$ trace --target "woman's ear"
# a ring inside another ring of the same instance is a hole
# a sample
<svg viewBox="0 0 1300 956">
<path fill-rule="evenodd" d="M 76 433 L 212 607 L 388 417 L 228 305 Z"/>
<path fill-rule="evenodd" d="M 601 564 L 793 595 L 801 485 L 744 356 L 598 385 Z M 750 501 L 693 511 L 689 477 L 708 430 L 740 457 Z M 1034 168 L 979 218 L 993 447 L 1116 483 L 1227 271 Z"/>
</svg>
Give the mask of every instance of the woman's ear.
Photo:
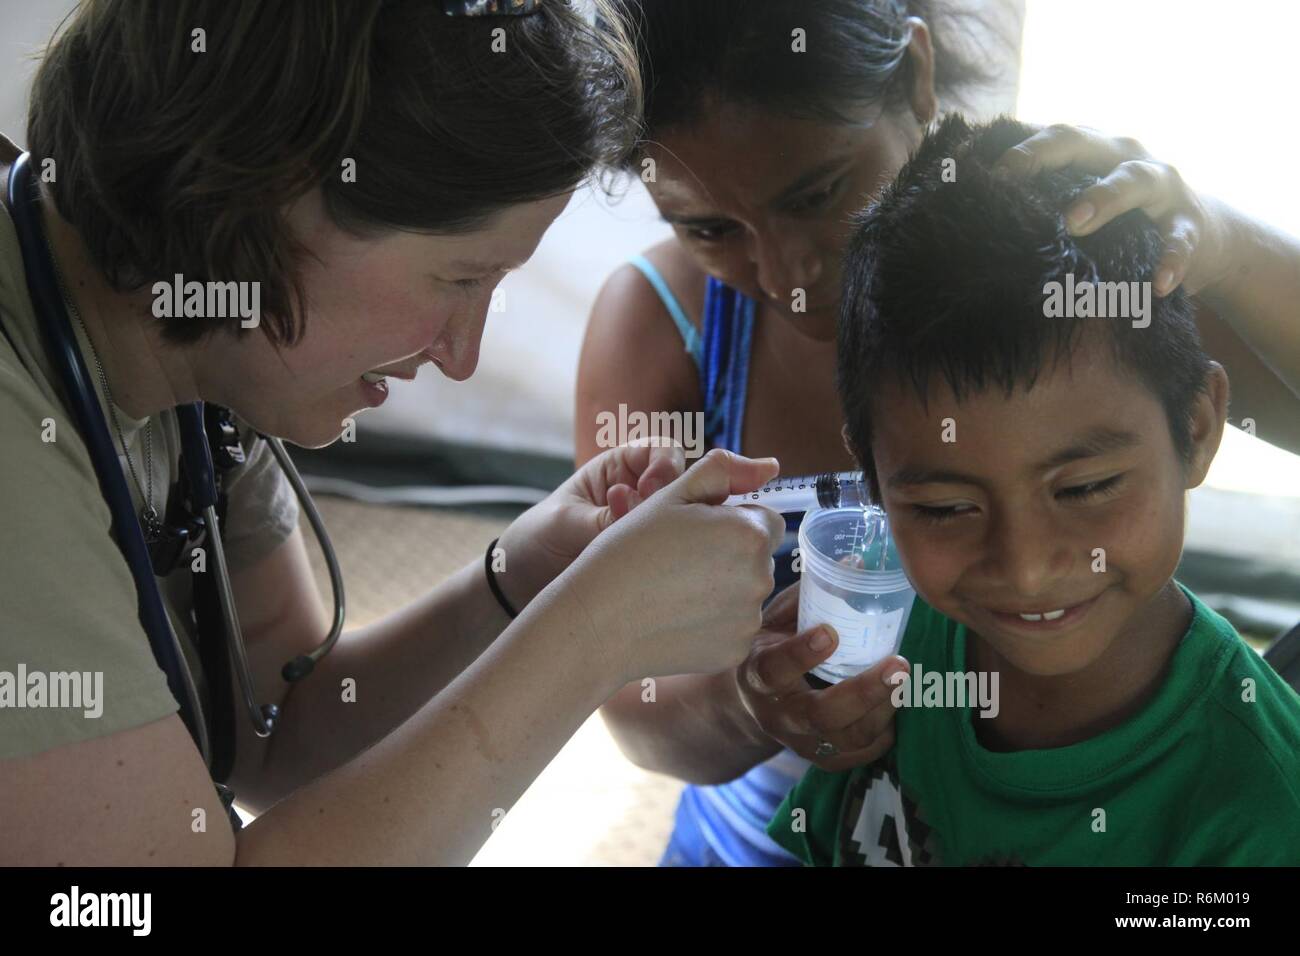
<svg viewBox="0 0 1300 956">
<path fill-rule="evenodd" d="M 843 445 L 850 457 L 856 462 L 859 460 L 850 437 L 847 424 L 842 425 L 841 434 Z"/>
<path fill-rule="evenodd" d="M 934 82 L 934 56 L 932 42 L 928 27 L 922 19 L 910 16 L 905 22 L 912 29 L 911 38 L 907 52 L 910 62 L 912 77 L 912 88 L 909 99 L 912 111 L 919 124 L 924 127 L 934 119 L 939 111 Z"/>
<path fill-rule="evenodd" d="M 1188 460 L 1186 487 L 1190 489 L 1197 487 L 1203 482 L 1220 445 L 1225 425 L 1230 392 L 1229 380 L 1223 366 L 1216 362 L 1210 362 L 1204 391 L 1195 398 L 1190 423 L 1190 452 Z"/>
</svg>

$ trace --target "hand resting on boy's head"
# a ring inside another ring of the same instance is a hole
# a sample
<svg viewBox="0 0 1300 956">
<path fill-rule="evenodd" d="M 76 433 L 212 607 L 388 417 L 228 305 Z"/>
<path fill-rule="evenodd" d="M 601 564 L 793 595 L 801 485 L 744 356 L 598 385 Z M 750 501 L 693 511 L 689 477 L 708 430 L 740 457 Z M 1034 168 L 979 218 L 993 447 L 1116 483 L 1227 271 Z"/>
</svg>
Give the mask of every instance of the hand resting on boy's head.
<svg viewBox="0 0 1300 956">
<path fill-rule="evenodd" d="M 826 624 L 796 635 L 799 588 L 797 583 L 781 592 L 764 611 L 764 628 L 736 673 L 736 681 L 743 704 L 762 732 L 827 771 L 838 771 L 870 763 L 886 753 L 893 744 L 895 707 L 891 704 L 892 674 L 910 671 L 907 661 L 897 656 L 888 657 L 863 673 L 822 690 L 811 689 L 803 675 L 831 655 L 838 641 L 833 628 Z M 817 755 L 817 747 L 823 741 L 834 745 L 838 752 L 830 756 Z M 824 647 L 814 648 L 812 640 L 823 633 L 827 639 Z"/>
<path fill-rule="evenodd" d="M 1058 124 L 1046 127 L 1005 153 L 994 168 L 1013 176 L 1029 176 L 1041 170 L 1072 167 L 1102 178 L 1075 197 L 1066 213 L 1071 234 L 1087 237 L 1127 211 L 1138 208 L 1160 227 L 1167 248 L 1155 270 L 1154 292 L 1162 297 L 1182 284 L 1192 295 L 1227 279 L 1232 270 L 1226 219 L 1215 201 L 1206 201 L 1186 185 L 1175 167 L 1154 159 L 1138 141 L 1127 137 L 1112 137 L 1091 128 Z"/>
</svg>

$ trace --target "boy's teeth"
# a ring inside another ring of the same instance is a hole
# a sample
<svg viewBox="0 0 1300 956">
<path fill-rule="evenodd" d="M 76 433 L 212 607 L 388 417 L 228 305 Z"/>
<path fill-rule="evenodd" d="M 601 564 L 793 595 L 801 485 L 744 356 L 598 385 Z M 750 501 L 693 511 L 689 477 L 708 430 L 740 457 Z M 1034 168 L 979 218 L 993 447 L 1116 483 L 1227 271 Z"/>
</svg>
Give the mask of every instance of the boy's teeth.
<svg viewBox="0 0 1300 956">
<path fill-rule="evenodd" d="M 1036 622 L 1044 620 L 1050 621 L 1060 619 L 1064 614 L 1066 609 L 1061 609 L 1038 614 L 1030 614 L 1022 613 L 1018 615 L 1022 620 L 1030 622 Z"/>
<path fill-rule="evenodd" d="M 373 384 L 385 381 L 385 376 L 375 372 L 367 372 L 362 376 L 362 380 L 368 383 Z"/>
</svg>

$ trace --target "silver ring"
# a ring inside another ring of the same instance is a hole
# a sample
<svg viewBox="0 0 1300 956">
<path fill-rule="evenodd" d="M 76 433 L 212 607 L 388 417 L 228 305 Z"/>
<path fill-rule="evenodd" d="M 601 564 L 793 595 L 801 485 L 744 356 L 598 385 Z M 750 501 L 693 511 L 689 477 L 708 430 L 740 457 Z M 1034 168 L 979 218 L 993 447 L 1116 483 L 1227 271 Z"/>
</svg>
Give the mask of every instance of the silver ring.
<svg viewBox="0 0 1300 956">
<path fill-rule="evenodd" d="M 833 756 L 839 753 L 838 747 L 822 738 L 820 738 L 814 754 L 820 757 Z"/>
</svg>

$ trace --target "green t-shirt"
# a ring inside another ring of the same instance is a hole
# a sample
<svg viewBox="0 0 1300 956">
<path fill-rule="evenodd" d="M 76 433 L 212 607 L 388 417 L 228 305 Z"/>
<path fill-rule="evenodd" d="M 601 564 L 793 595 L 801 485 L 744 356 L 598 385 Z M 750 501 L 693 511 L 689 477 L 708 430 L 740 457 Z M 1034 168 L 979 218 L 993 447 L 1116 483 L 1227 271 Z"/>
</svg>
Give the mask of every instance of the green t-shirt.
<svg viewBox="0 0 1300 956">
<path fill-rule="evenodd" d="M 1300 697 L 1240 638 L 1231 625 L 1184 588 L 1194 607 L 1194 619 L 1175 652 L 1167 679 L 1143 709 L 1128 721 L 1083 742 L 1055 749 L 992 752 L 978 744 L 973 725 L 979 706 L 898 708 L 893 749 L 873 764 L 835 774 L 811 768 L 778 809 L 767 831 L 777 842 L 811 865 L 1300 865 Z M 900 653 L 925 671 L 964 672 L 966 628 L 918 600 L 914 604 Z"/>
</svg>

